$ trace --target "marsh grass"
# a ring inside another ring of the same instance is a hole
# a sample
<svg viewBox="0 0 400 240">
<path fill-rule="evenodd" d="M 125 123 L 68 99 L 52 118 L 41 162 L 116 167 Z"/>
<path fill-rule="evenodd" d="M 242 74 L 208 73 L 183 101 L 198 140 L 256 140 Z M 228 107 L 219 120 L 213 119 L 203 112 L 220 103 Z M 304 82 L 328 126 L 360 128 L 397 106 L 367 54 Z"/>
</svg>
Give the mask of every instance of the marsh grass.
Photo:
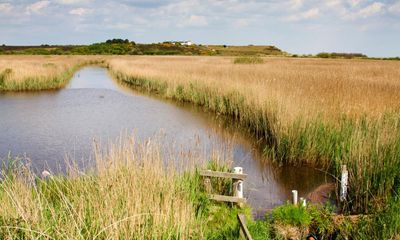
<svg viewBox="0 0 400 240">
<path fill-rule="evenodd" d="M 112 144 L 105 150 L 100 146 L 95 147 L 96 167 L 83 173 L 78 169 L 70 169 L 67 175 L 52 176 L 46 179 L 39 179 L 27 166 L 3 168 L 0 188 L 0 239 L 205 239 L 238 238 L 237 212 L 245 212 L 249 216 L 249 208 L 240 209 L 222 204 L 211 202 L 202 190 L 202 182 L 197 169 L 208 165 L 187 165 L 183 170 L 172 164 L 174 159 L 163 158 L 158 141 L 149 140 L 139 144 L 132 136 Z M 220 170 L 227 167 L 221 162 Z M 208 166 L 220 166 L 217 162 Z M 204 164 L 209 160 L 203 159 Z"/>
<path fill-rule="evenodd" d="M 333 173 L 339 180 L 341 164 L 347 164 L 350 174 L 349 179 L 350 185 L 348 202 L 341 206 L 342 210 L 353 212 L 368 212 L 381 208 L 392 195 L 399 183 L 400 161 L 400 140 L 398 102 L 392 101 L 400 96 L 398 79 L 399 73 L 394 67 L 399 63 L 393 63 L 389 66 L 381 62 L 340 60 L 334 61 L 269 59 L 267 64 L 261 64 L 250 67 L 240 66 L 234 68 L 229 59 L 217 58 L 139 58 L 108 59 L 109 68 L 116 78 L 142 90 L 158 94 L 165 97 L 202 106 L 205 110 L 229 116 L 243 127 L 265 141 L 265 154 L 271 159 L 280 164 L 300 165 L 305 164 L 317 167 Z M 368 93 L 372 94 L 376 101 L 369 106 Z M 286 95 L 284 100 L 279 97 Z M 365 91 L 362 96 L 359 91 Z"/>
<path fill-rule="evenodd" d="M 234 58 L 212 57 L 103 57 L 108 68 L 117 79 L 143 91 L 154 93 L 166 98 L 193 103 L 217 114 L 227 116 L 265 143 L 265 154 L 271 159 L 279 164 L 301 165 L 306 164 L 328 171 L 339 178 L 341 164 L 348 164 L 350 185 L 348 202 L 341 209 L 353 212 L 367 212 L 382 208 L 398 189 L 400 166 L 400 132 L 399 128 L 400 90 L 400 62 L 361 60 L 304 59 L 269 58 L 258 64 L 234 64 Z M 78 60 L 74 58 L 57 60 L 43 57 L 33 59 L 29 58 L 12 63 L 3 61 L 0 67 L 2 73 L 7 67 L 13 72 L 2 78 L 4 86 L 12 75 L 15 81 L 31 76 L 35 71 L 47 81 L 51 78 L 55 87 L 62 86 L 52 76 L 53 72 L 47 69 L 63 69 L 55 67 L 64 61 L 72 66 Z M 27 71 L 22 71 L 13 66 L 17 63 L 21 66 L 36 66 Z M 28 60 L 27 65 L 19 64 Z M 85 56 L 85 60 L 95 60 Z"/>
<path fill-rule="evenodd" d="M 100 57 L 91 57 L 75 56 L 73 57 L 67 56 L 4 56 L 0 58 L 0 91 L 26 91 L 51 90 L 63 88 L 77 70 L 84 66 L 92 64 L 101 64 L 103 63 Z"/>
</svg>

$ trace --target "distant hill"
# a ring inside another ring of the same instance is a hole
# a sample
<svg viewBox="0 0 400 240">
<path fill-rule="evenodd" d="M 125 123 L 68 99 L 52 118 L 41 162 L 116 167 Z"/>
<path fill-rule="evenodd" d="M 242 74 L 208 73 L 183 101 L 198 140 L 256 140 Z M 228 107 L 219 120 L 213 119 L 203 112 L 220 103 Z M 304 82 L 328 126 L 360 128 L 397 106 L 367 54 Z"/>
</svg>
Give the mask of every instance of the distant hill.
<svg viewBox="0 0 400 240">
<path fill-rule="evenodd" d="M 29 46 L 8 46 L 4 45 L 0 46 L 0 54 L 7 55 L 17 54 L 28 55 L 207 55 L 211 56 L 216 55 L 230 56 L 249 55 L 261 56 L 276 55 L 284 55 L 285 53 L 275 46 L 255 46 L 251 45 L 247 46 L 208 45 L 195 44 L 189 45 L 184 45 L 177 42 L 170 42 L 147 44 L 138 44 L 127 39 L 112 39 L 105 42 L 88 45 L 51 45 Z"/>
</svg>

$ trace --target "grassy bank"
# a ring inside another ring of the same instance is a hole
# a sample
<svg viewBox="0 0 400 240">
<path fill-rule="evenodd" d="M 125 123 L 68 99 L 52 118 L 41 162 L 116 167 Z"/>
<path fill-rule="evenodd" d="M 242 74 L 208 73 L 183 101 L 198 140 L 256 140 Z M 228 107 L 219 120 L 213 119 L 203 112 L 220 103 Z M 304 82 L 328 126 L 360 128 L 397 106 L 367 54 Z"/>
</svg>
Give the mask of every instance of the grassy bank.
<svg viewBox="0 0 400 240">
<path fill-rule="evenodd" d="M 394 198 L 392 202 L 375 215 L 357 218 L 336 216 L 329 205 L 324 207 L 309 205 L 305 207 L 286 204 L 275 209 L 263 219 L 255 221 L 251 219 L 249 207 L 241 208 L 224 203 L 219 203 L 209 200 L 204 189 L 203 180 L 198 173 L 199 169 L 208 169 L 228 172 L 231 168 L 227 161 L 214 154 L 211 159 L 205 159 L 192 151 L 184 168 L 178 168 L 174 163 L 176 159 L 161 154 L 162 144 L 155 139 L 140 143 L 133 138 L 123 138 L 105 149 L 98 145 L 95 146 L 96 167 L 83 172 L 79 169 L 73 167 L 68 169 L 68 173 L 63 175 L 52 175 L 46 178 L 35 175 L 26 165 L 16 160 L 7 166 L 3 166 L 0 176 L 0 239 L 239 239 L 238 213 L 245 214 L 247 218 L 247 224 L 253 239 L 303 239 L 310 233 L 322 239 L 375 239 L 382 236 L 389 238 L 396 235 L 400 222 L 397 218 L 399 198 Z M 212 179 L 214 193 L 231 194 L 232 181 Z"/>
<path fill-rule="evenodd" d="M 4 56 L 0 58 L 0 91 L 26 91 L 49 90 L 60 89 L 66 86 L 69 80 L 77 70 L 84 66 L 92 64 L 98 64 L 102 62 L 99 57 L 92 57 L 76 56 L 72 57 L 60 56 Z"/>
<path fill-rule="evenodd" d="M 264 64 L 250 65 L 236 65 L 228 58 L 127 58 L 108 60 L 109 68 L 117 78 L 145 91 L 156 93 L 167 98 L 193 103 L 202 106 L 207 110 L 230 116 L 244 127 L 266 141 L 265 154 L 280 164 L 307 164 L 325 169 L 338 177 L 341 164 L 347 164 L 350 172 L 350 190 L 348 202 L 342 206 L 343 210 L 360 213 L 367 213 L 383 207 L 397 189 L 400 170 L 400 159 L 399 102 L 393 100 L 399 98 L 400 89 L 398 63 L 394 62 L 389 65 L 381 62 L 338 60 L 303 60 L 299 61 L 280 59 L 266 60 Z M 372 103 L 370 95 L 375 97 Z"/>
<path fill-rule="evenodd" d="M 238 237 L 238 224 L 235 215 L 240 212 L 248 214 L 248 208 L 241 209 L 209 201 L 203 189 L 202 180 L 197 172 L 198 168 L 207 168 L 222 170 L 227 170 L 228 166 L 223 162 L 208 163 L 208 159 L 187 159 L 188 162 L 198 162 L 198 165 L 189 164 L 183 169 L 177 169 L 172 158 L 161 156 L 158 142 L 150 140 L 145 143 L 138 143 L 131 137 L 110 146 L 105 150 L 99 146 L 96 147 L 96 167 L 90 171 L 83 173 L 77 169 L 70 169 L 67 175 L 50 177 L 42 180 L 26 167 L 3 168 L 1 173 L 0 190 L 0 238 L 5 239 L 233 239 Z M 225 191 L 231 182 L 213 182 L 215 191 Z"/>
</svg>

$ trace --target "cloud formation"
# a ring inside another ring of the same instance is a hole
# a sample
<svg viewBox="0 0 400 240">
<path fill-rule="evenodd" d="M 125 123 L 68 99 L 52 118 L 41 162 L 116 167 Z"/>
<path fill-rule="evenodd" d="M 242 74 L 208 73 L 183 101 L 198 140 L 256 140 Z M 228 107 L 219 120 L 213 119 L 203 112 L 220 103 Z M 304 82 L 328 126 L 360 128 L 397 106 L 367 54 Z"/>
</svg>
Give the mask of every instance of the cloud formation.
<svg viewBox="0 0 400 240">
<path fill-rule="evenodd" d="M 86 15 L 92 12 L 92 9 L 80 8 L 76 8 L 71 10 L 70 9 L 69 14 L 73 15 L 82 16 Z"/>
<path fill-rule="evenodd" d="M 317 8 L 313 8 L 303 12 L 297 13 L 288 17 L 287 20 L 290 21 L 298 21 L 307 19 L 314 18 L 318 17 L 320 13 L 320 10 Z"/>
<path fill-rule="evenodd" d="M 43 0 L 41 1 L 40 1 L 27 5 L 25 9 L 27 14 L 39 14 L 43 11 L 42 10 L 49 6 L 50 2 L 49 0 Z"/>
<path fill-rule="evenodd" d="M 12 9 L 12 5 L 8 3 L 0 3 L 0 13 L 9 13 Z"/>
<path fill-rule="evenodd" d="M 117 0 L 0 0 L 0 31 L 5 34 L 0 35 L 0 42 L 19 44 L 58 43 L 90 43 L 104 40 L 108 38 L 121 37 L 143 42 L 153 42 L 169 40 L 191 39 L 196 42 L 226 44 L 275 44 L 286 50 L 294 52 L 317 52 L 322 50 L 349 51 L 360 51 L 375 54 L 384 50 L 388 54 L 393 54 L 393 47 L 396 40 L 400 41 L 400 0 L 284 0 L 280 1 L 270 0 Z M 378 45 L 386 45 L 387 49 L 376 49 Z M 388 40 L 390 44 L 377 44 Z"/>
</svg>

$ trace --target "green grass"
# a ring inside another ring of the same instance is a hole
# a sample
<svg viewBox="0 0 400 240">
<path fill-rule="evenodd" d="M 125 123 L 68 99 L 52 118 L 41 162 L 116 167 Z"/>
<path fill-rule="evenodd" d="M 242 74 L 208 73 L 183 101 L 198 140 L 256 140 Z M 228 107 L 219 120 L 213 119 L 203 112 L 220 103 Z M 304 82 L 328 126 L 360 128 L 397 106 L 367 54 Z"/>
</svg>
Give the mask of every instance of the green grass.
<svg viewBox="0 0 400 240">
<path fill-rule="evenodd" d="M 8 165 L 3 167 L 0 176 L 0 239 L 237 239 L 239 235 L 239 229 L 237 214 L 241 213 L 250 216 L 250 207 L 240 208 L 235 206 L 211 201 L 203 190 L 203 181 L 197 170 L 189 170 L 179 173 L 161 162 L 155 145 L 148 146 L 138 144 L 136 149 L 121 146 L 121 152 L 112 151 L 106 156 L 98 158 L 98 166 L 94 169 L 78 174 L 74 171 L 66 175 L 53 176 L 45 180 L 39 178 L 29 170 L 26 165 L 18 161 L 10 160 Z M 221 165 L 210 162 L 209 167 L 221 169 L 226 169 L 226 165 Z"/>
<path fill-rule="evenodd" d="M 284 224 L 292 225 L 297 226 L 307 226 L 311 224 L 311 216 L 310 214 L 305 207 L 299 207 L 291 204 L 287 204 L 276 208 L 273 211 L 273 217 L 275 221 L 278 221 Z"/>
</svg>

